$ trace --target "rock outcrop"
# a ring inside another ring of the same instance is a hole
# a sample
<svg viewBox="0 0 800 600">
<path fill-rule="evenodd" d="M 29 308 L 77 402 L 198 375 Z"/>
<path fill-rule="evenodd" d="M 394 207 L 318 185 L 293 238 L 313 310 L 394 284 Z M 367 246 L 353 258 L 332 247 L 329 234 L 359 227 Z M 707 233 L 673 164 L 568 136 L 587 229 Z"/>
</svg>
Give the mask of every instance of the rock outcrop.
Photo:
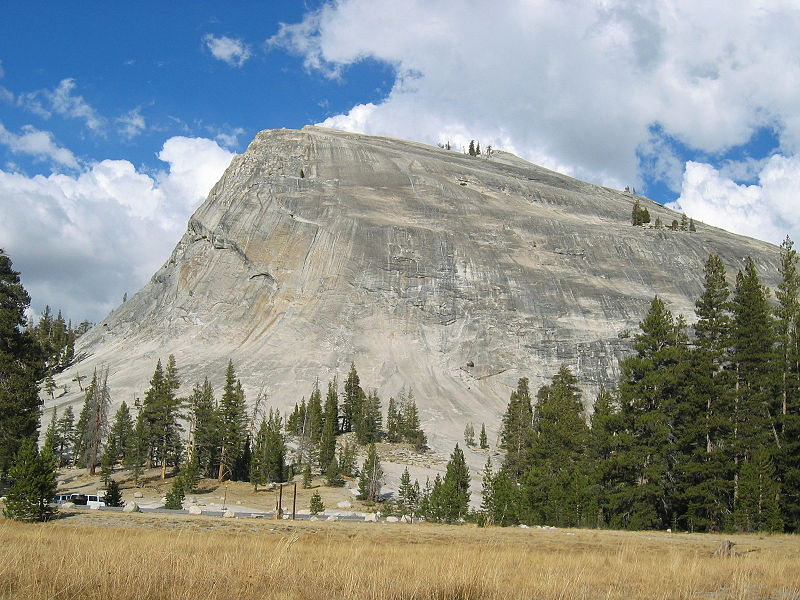
<svg viewBox="0 0 800 600">
<path fill-rule="evenodd" d="M 703 265 L 711 251 L 721 255 L 732 275 L 751 254 L 767 284 L 776 282 L 777 247 L 698 223 L 696 233 L 630 226 L 634 195 L 580 181 L 533 165 L 505 152 L 475 157 L 415 143 L 309 127 L 299 130 L 270 130 L 259 133 L 244 154 L 237 157 L 194 215 L 168 261 L 140 291 L 79 340 L 77 364 L 58 378 L 58 384 L 107 364 L 115 403 L 143 397 L 157 359 L 174 353 L 185 389 L 207 376 L 219 390 L 228 360 L 232 359 L 250 400 L 262 391 L 268 403 L 285 411 L 309 393 L 315 378 L 343 377 L 354 360 L 364 386 L 377 388 L 385 402 L 403 386 L 413 387 L 424 427 L 434 447 L 450 450 L 468 422 L 485 423 L 492 434 L 519 376 L 529 377 L 534 391 L 565 362 L 577 372 L 589 404 L 597 388 L 616 379 L 619 359 L 628 354 L 633 335 L 655 293 L 692 321 L 694 300 L 702 289 Z M 668 224 L 681 216 L 640 197 L 652 217 Z M 81 401 L 76 389 L 56 403 Z"/>
</svg>

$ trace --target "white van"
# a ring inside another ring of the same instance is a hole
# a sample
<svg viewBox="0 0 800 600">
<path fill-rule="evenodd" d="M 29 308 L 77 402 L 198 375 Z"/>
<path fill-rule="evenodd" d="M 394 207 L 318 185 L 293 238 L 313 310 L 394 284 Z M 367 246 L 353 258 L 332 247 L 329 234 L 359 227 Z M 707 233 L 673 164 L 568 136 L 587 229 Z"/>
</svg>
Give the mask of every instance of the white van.
<svg viewBox="0 0 800 600">
<path fill-rule="evenodd" d="M 68 500 L 78 506 L 86 506 L 93 509 L 98 509 L 106 506 L 105 501 L 103 496 L 95 494 L 80 494 L 76 493 L 70 495 Z"/>
</svg>

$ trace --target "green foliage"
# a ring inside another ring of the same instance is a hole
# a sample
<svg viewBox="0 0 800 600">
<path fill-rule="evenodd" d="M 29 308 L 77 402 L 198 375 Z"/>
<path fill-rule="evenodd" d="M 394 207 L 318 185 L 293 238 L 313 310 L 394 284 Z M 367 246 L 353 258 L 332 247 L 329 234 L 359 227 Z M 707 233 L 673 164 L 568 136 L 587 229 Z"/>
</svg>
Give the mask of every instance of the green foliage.
<svg viewBox="0 0 800 600">
<path fill-rule="evenodd" d="M 383 473 L 378 454 L 374 444 L 370 444 L 365 461 L 362 467 L 359 482 L 359 489 L 358 499 L 367 501 L 374 502 L 379 501 L 383 477 Z"/>
<path fill-rule="evenodd" d="M 345 382 L 342 406 L 342 431 L 347 432 L 356 431 L 362 411 L 362 406 L 366 396 L 363 390 L 360 386 L 360 380 L 356 370 L 355 364 L 351 363 L 350 371 Z"/>
<path fill-rule="evenodd" d="M 512 391 L 508 406 L 502 420 L 502 428 L 500 436 L 500 447 L 507 452 L 503 468 L 516 480 L 525 471 L 525 459 L 527 448 L 533 429 L 532 417 L 533 413 L 527 378 L 519 378 L 516 391 Z"/>
<path fill-rule="evenodd" d="M 174 356 L 170 355 L 167 362 L 167 367 L 164 371 L 160 360 L 158 362 L 142 405 L 143 417 L 145 421 L 146 440 L 149 465 L 157 464 L 161 465 L 161 478 L 165 479 L 167 464 L 178 465 L 181 453 L 180 399 L 176 396 L 180 385 Z"/>
<path fill-rule="evenodd" d="M 419 504 L 419 484 L 415 481 L 412 485 L 407 466 L 401 476 L 398 494 L 397 508 L 400 515 L 408 515 L 416 512 Z"/>
<path fill-rule="evenodd" d="M 479 447 L 482 449 L 489 449 L 488 439 L 485 428 L 485 424 L 481 423 L 481 429 L 479 437 Z"/>
<path fill-rule="evenodd" d="M 447 465 L 444 479 L 437 475 L 427 501 L 426 519 L 433 521 L 451 523 L 463 520 L 468 514 L 470 475 L 462 452 L 457 443 Z"/>
<path fill-rule="evenodd" d="M 172 510 L 180 510 L 184 507 L 182 504 L 185 498 L 184 482 L 180 476 L 174 478 L 171 488 L 167 493 L 164 508 Z"/>
<path fill-rule="evenodd" d="M 382 420 L 381 403 L 376 391 L 372 389 L 367 396 L 361 403 L 361 412 L 357 419 L 355 428 L 357 440 L 360 444 L 365 445 L 377 442 L 381 436 Z"/>
<path fill-rule="evenodd" d="M 355 477 L 358 475 L 357 462 L 357 449 L 356 445 L 349 442 L 346 442 L 340 446 L 338 462 L 342 476 Z"/>
<path fill-rule="evenodd" d="M 285 463 L 286 453 L 285 439 L 283 433 L 282 420 L 279 413 L 270 409 L 268 414 L 268 418 L 262 421 L 254 442 L 250 464 L 250 481 L 256 489 L 260 485 L 270 482 L 283 482 L 286 478 L 286 467 Z"/>
<path fill-rule="evenodd" d="M 57 467 L 61 467 L 66 461 L 72 448 L 75 435 L 74 414 L 72 406 L 68 406 L 59 420 L 57 426 L 57 437 L 58 445 L 55 453 L 56 455 Z"/>
<path fill-rule="evenodd" d="M 324 511 L 325 509 L 324 505 L 320 496 L 318 492 L 315 492 L 311 497 L 310 501 L 309 510 L 312 515 L 316 515 Z"/>
<path fill-rule="evenodd" d="M 106 505 L 112 507 L 120 507 L 124 505 L 121 491 L 119 484 L 114 479 L 110 479 L 107 485 L 104 500 Z"/>
<path fill-rule="evenodd" d="M 39 408 L 41 403 L 38 393 L 37 381 L 44 375 L 44 353 L 31 332 L 25 329 L 25 312 L 31 301 L 20 281 L 19 273 L 13 270 L 10 258 L 0 248 L 0 481 L 5 479 L 23 440 L 37 436 L 39 424 Z"/>
<path fill-rule="evenodd" d="M 325 472 L 327 485 L 333 487 L 340 487 L 344 485 L 344 483 L 338 462 L 335 456 L 330 459 L 330 461 Z"/>
<path fill-rule="evenodd" d="M 212 387 L 206 377 L 203 384 L 195 384 L 192 393 L 188 399 L 188 413 L 190 444 L 189 453 L 197 463 L 200 475 L 207 477 L 215 477 L 218 473 L 220 448 L 219 429 L 219 421 Z"/>
<path fill-rule="evenodd" d="M 312 487 L 312 477 L 311 466 L 307 463 L 304 468 L 302 478 L 302 486 L 304 489 L 308 489 Z"/>
<path fill-rule="evenodd" d="M 767 450 L 759 449 L 753 453 L 753 456 L 742 464 L 739 474 L 738 491 L 738 499 L 733 516 L 734 524 L 739 531 L 748 532 L 761 531 L 778 532 L 783 530 L 783 522 L 779 506 L 779 486 L 775 478 L 775 468 Z"/>
<path fill-rule="evenodd" d="M 337 381 L 335 377 L 329 384 L 324 409 L 324 417 L 319 449 L 318 461 L 321 469 L 327 467 L 335 455 L 336 445 L 336 436 L 338 432 L 338 404 Z"/>
<path fill-rule="evenodd" d="M 27 521 L 45 521 L 54 517 L 58 511 L 49 505 L 55 493 L 57 485 L 56 476 L 56 462 L 51 450 L 45 446 L 40 454 L 32 438 L 27 438 L 21 444 L 13 465 L 9 470 L 9 474 L 12 484 L 6 495 L 6 500 L 3 512 L 5 517 L 16 520 Z"/>
<path fill-rule="evenodd" d="M 244 453 L 247 440 L 247 419 L 245 397 L 240 383 L 236 378 L 232 361 L 229 362 L 226 372 L 226 379 L 221 400 L 218 407 L 217 418 L 220 452 L 218 476 L 221 482 L 226 476 L 234 476 L 234 467 L 241 462 Z"/>
<path fill-rule="evenodd" d="M 631 217 L 631 221 L 632 225 L 637 226 L 645 224 L 650 222 L 650 216 L 649 212 L 646 208 L 642 207 L 640 200 L 636 197 L 632 210 Z"/>
<path fill-rule="evenodd" d="M 46 306 L 40 317 L 36 326 L 31 328 L 31 332 L 38 343 L 42 353 L 47 374 L 45 378 L 45 389 L 52 398 L 55 385 L 52 379 L 53 374 L 61 372 L 71 364 L 74 358 L 74 348 L 75 342 L 80 333 L 72 327 L 71 322 L 67 323 L 59 310 L 57 317 L 53 317 L 50 307 Z"/>
<path fill-rule="evenodd" d="M 464 430 L 464 440 L 467 446 L 475 446 L 475 436 L 474 427 L 472 423 L 467 423 Z"/>
</svg>

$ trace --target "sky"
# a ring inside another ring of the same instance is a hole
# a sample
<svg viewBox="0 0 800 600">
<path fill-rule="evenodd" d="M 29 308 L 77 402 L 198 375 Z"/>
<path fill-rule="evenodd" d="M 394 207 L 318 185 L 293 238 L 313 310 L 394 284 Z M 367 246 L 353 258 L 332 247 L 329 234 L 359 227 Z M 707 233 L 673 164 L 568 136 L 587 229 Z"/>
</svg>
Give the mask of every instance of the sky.
<svg viewBox="0 0 800 600">
<path fill-rule="evenodd" d="M 74 321 L 99 321 L 127 295 L 137 292 L 165 261 L 186 229 L 188 219 L 230 162 L 260 130 L 311 124 L 432 143 L 450 141 L 459 150 L 473 140 L 507 150 L 535 163 L 592 182 L 621 189 L 626 185 L 699 221 L 775 243 L 800 234 L 800 9 L 797 0 L 498 0 L 292 0 L 207 2 L 45 2 L 0 4 L 0 247 L 10 256 L 32 298 L 32 315 L 49 305 Z"/>
</svg>

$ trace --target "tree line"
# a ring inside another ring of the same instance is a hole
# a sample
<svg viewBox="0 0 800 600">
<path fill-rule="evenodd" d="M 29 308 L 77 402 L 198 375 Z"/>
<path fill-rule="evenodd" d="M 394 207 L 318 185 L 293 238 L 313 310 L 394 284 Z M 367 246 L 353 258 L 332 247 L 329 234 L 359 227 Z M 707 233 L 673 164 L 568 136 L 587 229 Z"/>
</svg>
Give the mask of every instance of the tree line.
<svg viewBox="0 0 800 600">
<path fill-rule="evenodd" d="M 564 365 L 532 400 L 527 379 L 520 379 L 503 418 L 500 444 L 507 454 L 496 472 L 488 463 L 484 474 L 483 519 L 502 525 L 521 523 L 637 529 L 678 528 L 693 531 L 800 531 L 800 352 L 797 253 L 788 237 L 780 249 L 780 280 L 772 305 L 769 290 L 761 284 L 754 262 L 748 258 L 730 286 L 721 258 L 712 254 L 706 263 L 704 290 L 695 303 L 695 323 L 689 327 L 682 316 L 675 317 L 659 297 L 655 297 L 633 340 L 634 354 L 621 362 L 619 380 L 614 389 L 599 392 L 592 415 L 587 417 L 574 374 Z"/>
</svg>

